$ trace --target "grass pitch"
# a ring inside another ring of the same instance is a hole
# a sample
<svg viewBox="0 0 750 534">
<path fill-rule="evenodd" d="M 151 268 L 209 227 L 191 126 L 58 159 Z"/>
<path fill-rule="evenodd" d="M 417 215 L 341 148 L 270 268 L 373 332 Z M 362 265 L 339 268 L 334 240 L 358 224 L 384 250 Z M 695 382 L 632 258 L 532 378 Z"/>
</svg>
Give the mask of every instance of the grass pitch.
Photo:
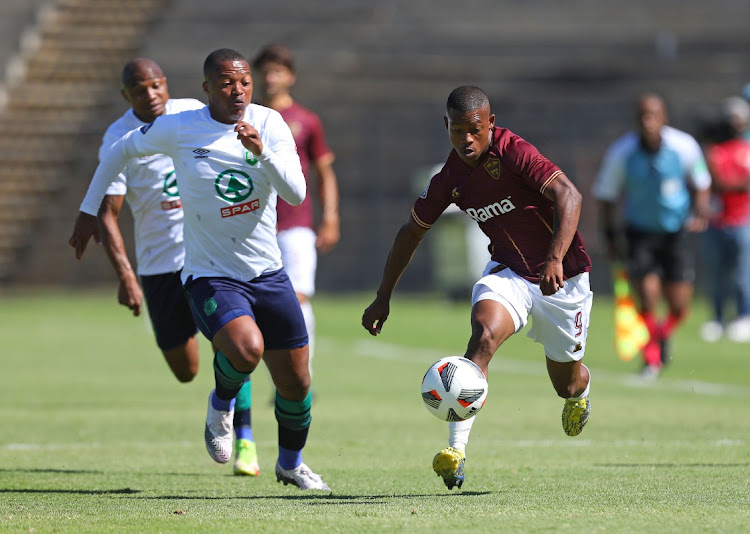
<svg viewBox="0 0 750 534">
<path fill-rule="evenodd" d="M 639 363 L 618 361 L 611 346 L 611 301 L 596 297 L 586 358 L 592 373 L 592 415 L 586 430 L 575 439 L 563 435 L 560 422 L 562 406 L 547 379 L 541 346 L 519 334 L 503 345 L 490 366 L 490 396 L 472 431 L 463 490 L 449 492 L 431 470 L 431 457 L 446 444 L 447 426 L 430 415 L 422 405 L 418 386 L 426 367 L 443 355 L 463 353 L 468 336 L 469 307 L 430 297 L 397 297 L 382 335 L 373 339 L 358 324 L 371 295 L 344 297 L 318 296 L 314 302 L 318 326 L 314 379 L 313 424 L 304 460 L 332 486 L 332 493 L 304 492 L 275 482 L 276 432 L 268 374 L 263 367 L 253 377 L 253 423 L 261 464 L 260 478 L 234 478 L 230 465 L 218 466 L 208 458 L 202 438 L 207 396 L 213 381 L 208 343 L 202 340 L 202 370 L 192 384 L 178 384 L 155 347 L 148 323 L 117 306 L 114 288 L 102 293 L 21 294 L 0 296 L 0 532 L 425 532 L 748 532 L 750 519 L 750 345 L 701 342 L 696 332 L 706 312 L 698 305 L 672 344 L 675 358 L 658 382 L 644 385 L 633 378 Z"/>
</svg>

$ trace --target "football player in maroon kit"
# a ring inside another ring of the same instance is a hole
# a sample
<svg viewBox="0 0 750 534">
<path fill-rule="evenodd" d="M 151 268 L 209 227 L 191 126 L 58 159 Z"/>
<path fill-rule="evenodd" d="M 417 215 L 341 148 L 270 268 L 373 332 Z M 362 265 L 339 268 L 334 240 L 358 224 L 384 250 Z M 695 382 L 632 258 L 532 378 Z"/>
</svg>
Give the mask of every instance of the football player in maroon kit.
<svg viewBox="0 0 750 534">
<path fill-rule="evenodd" d="M 311 373 L 314 352 L 315 324 L 310 298 L 314 295 L 318 251 L 325 253 L 331 250 L 340 240 L 337 179 L 333 167 L 334 155 L 328 146 L 320 119 L 315 113 L 295 101 L 290 92 L 296 80 L 296 71 L 294 59 L 290 48 L 280 44 L 270 44 L 257 53 L 253 61 L 253 68 L 260 96 L 260 103 L 279 112 L 292 131 L 304 174 L 309 184 L 311 168 L 315 170 L 320 208 L 320 221 L 316 229 L 314 225 L 312 195 L 308 195 L 300 206 L 292 206 L 280 198 L 277 204 L 277 237 L 282 256 L 282 262 L 292 282 L 303 312 L 308 332 Z"/>
<path fill-rule="evenodd" d="M 478 364 L 486 376 L 490 360 L 502 343 L 533 319 L 528 336 L 544 346 L 548 373 L 555 391 L 565 400 L 562 421 L 564 432 L 573 437 L 581 432 L 589 417 L 589 371 L 583 363 L 592 299 L 589 283 L 591 262 L 577 229 L 583 197 L 562 171 L 540 153 L 535 147 L 507 129 L 496 126 L 487 95 L 477 87 L 463 86 L 454 90 L 447 99 L 445 124 L 453 148 L 445 164 L 415 203 L 408 221 L 398 231 L 387 259 L 376 298 L 363 314 L 362 325 L 373 335 L 378 335 L 389 315 L 390 299 L 397 283 L 425 234 L 449 205 L 454 203 L 477 223 L 490 240 L 492 256 L 481 278 L 473 287 L 471 320 L 472 330 L 465 356 Z M 439 452 L 433 460 L 433 468 L 449 489 L 462 485 L 464 478 L 465 449 L 474 419 L 450 423 L 449 447 Z"/>
</svg>

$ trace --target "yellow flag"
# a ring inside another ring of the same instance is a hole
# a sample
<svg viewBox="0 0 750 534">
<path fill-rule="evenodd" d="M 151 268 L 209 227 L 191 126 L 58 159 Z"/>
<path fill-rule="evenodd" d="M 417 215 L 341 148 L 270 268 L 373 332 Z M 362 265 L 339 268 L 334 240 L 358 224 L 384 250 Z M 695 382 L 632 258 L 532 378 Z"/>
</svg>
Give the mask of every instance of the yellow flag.
<svg viewBox="0 0 750 534">
<path fill-rule="evenodd" d="M 619 358 L 624 361 L 630 361 L 639 353 L 648 342 L 650 337 L 647 326 L 638 311 L 631 295 L 629 282 L 624 268 L 617 264 L 614 268 L 614 291 L 615 295 L 614 314 L 614 326 L 615 330 L 614 341 L 616 351 Z"/>
</svg>

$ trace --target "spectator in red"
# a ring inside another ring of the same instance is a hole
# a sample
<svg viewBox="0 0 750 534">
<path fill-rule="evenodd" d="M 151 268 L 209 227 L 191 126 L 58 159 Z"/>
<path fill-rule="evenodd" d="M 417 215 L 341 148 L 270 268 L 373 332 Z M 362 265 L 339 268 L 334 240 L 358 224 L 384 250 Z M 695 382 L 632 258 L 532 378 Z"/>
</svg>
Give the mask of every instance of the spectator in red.
<svg viewBox="0 0 750 534">
<path fill-rule="evenodd" d="M 701 326 L 701 337 L 708 342 L 718 341 L 724 333 L 731 340 L 739 342 L 750 342 L 750 141 L 747 136 L 750 119 L 750 104 L 741 97 L 735 96 L 725 99 L 721 107 L 722 131 L 726 131 L 726 138 L 713 143 L 707 150 L 707 160 L 712 179 L 712 190 L 715 209 L 706 234 L 706 258 L 709 263 L 711 301 L 713 308 L 713 318 Z M 725 304 L 729 297 L 736 299 L 737 317 L 732 322 L 726 321 Z"/>
</svg>

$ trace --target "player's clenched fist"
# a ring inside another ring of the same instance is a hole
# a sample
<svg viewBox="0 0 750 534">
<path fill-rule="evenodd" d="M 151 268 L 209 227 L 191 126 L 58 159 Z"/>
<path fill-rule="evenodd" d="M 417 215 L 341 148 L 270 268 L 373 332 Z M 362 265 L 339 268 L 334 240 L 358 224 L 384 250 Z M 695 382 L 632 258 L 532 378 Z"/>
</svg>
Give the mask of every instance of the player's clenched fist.
<svg viewBox="0 0 750 534">
<path fill-rule="evenodd" d="M 234 130 L 237 132 L 237 138 L 241 141 L 242 145 L 256 156 L 260 155 L 263 148 L 263 144 L 260 138 L 260 134 L 253 126 L 248 123 L 240 120 L 236 125 Z"/>
<path fill-rule="evenodd" d="M 378 297 L 373 302 L 365 311 L 362 318 L 362 324 L 369 333 L 374 336 L 378 335 L 381 331 L 384 323 L 387 319 L 390 311 L 389 300 Z"/>
</svg>

